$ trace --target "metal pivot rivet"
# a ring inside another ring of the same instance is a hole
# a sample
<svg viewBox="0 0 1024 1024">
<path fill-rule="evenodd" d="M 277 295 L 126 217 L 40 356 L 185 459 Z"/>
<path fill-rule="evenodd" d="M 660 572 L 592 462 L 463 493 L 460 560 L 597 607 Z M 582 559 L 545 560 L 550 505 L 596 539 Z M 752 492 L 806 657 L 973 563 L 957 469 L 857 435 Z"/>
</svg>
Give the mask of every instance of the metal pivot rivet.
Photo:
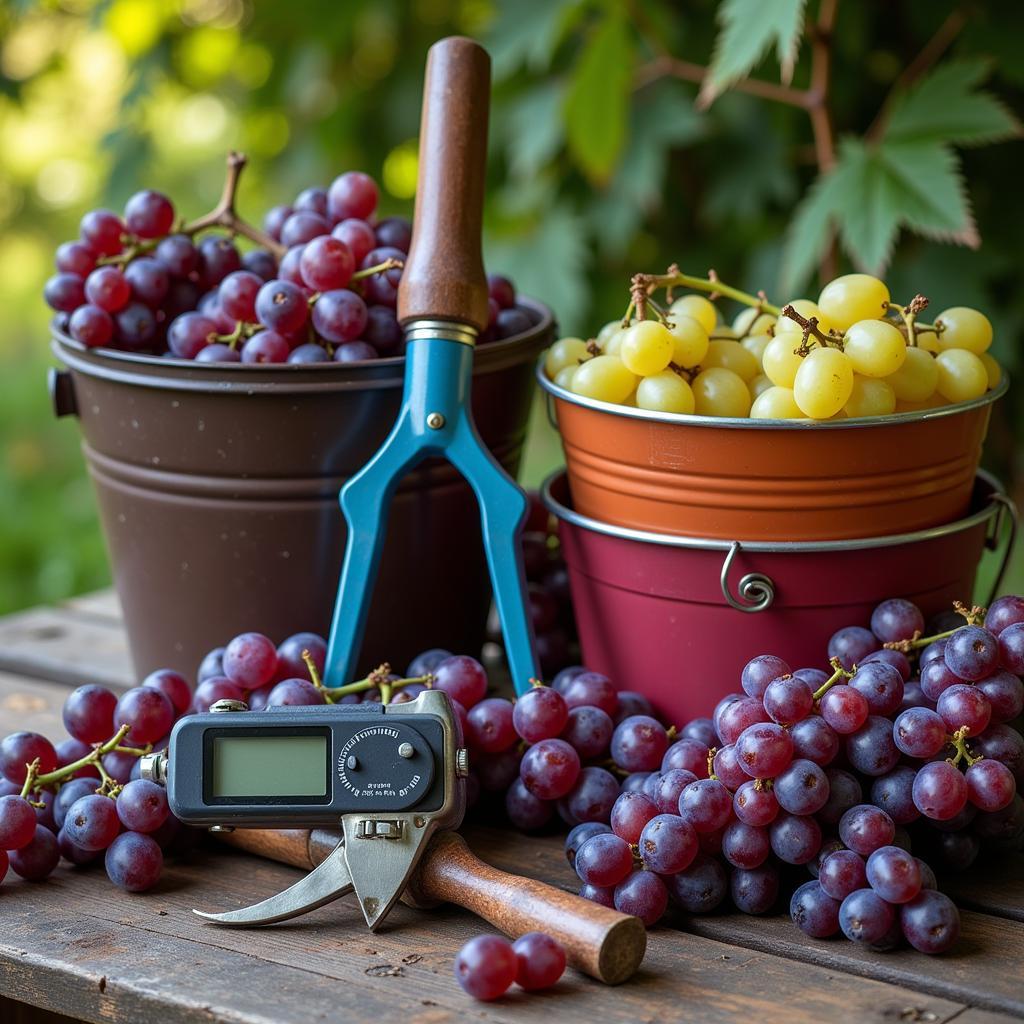
<svg viewBox="0 0 1024 1024">
<path fill-rule="evenodd" d="M 405 759 L 411 759 L 415 753 L 414 747 L 409 742 L 402 742 L 398 748 L 398 755 Z"/>
<path fill-rule="evenodd" d="M 235 699 L 225 698 L 216 701 L 210 706 L 209 711 L 213 713 L 245 712 L 249 710 L 248 705 L 245 701 Z"/>
<path fill-rule="evenodd" d="M 426 420 L 427 426 L 434 430 L 439 430 L 444 426 L 446 421 L 444 415 L 438 412 L 432 412 L 427 415 Z"/>
<path fill-rule="evenodd" d="M 350 771 L 356 771 L 359 767 L 359 762 L 355 755 L 349 755 L 346 761 L 346 768 Z"/>
</svg>

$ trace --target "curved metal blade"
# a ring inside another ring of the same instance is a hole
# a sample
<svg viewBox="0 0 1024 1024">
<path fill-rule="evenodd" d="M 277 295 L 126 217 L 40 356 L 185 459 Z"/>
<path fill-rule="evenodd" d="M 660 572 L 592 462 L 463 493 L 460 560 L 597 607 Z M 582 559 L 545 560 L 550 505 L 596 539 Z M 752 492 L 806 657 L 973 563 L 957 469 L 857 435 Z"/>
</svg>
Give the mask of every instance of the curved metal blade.
<svg viewBox="0 0 1024 1024">
<path fill-rule="evenodd" d="M 287 920 L 319 908 L 353 891 L 352 878 L 346 861 L 344 843 L 340 844 L 312 871 L 289 888 L 254 905 L 234 911 L 211 913 L 193 910 L 195 914 L 216 924 L 245 927 L 268 925 Z"/>
</svg>

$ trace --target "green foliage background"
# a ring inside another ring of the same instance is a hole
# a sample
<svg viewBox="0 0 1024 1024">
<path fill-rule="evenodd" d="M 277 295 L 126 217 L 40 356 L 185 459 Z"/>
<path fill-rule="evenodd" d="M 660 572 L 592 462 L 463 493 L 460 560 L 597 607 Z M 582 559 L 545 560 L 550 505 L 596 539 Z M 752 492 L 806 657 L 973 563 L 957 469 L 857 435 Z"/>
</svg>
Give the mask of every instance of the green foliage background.
<svg viewBox="0 0 1024 1024">
<path fill-rule="evenodd" d="M 263 0 L 73 0 L 22 2 L 0 7 L 0 572 L 0 612 L 102 585 L 108 573 L 73 424 L 53 421 L 45 391 L 47 312 L 39 295 L 58 242 L 76 235 L 80 214 L 101 203 L 118 209 L 138 186 L 167 190 L 187 217 L 207 210 L 219 195 L 224 150 L 239 147 L 252 157 L 242 191 L 242 212 L 256 220 L 266 207 L 355 166 L 383 180 L 385 212 L 411 212 L 422 67 L 428 45 L 452 31 L 482 38 L 495 57 L 486 246 L 488 264 L 554 307 L 566 332 L 590 334 L 624 308 L 629 274 L 677 262 L 691 273 L 714 267 L 722 278 L 781 300 L 817 292 L 816 269 L 834 250 L 840 269 L 886 265 L 894 297 L 929 294 L 934 310 L 966 303 L 987 311 L 996 326 L 995 355 L 1019 378 L 1024 293 L 1019 284 L 1024 208 L 1016 111 L 1024 95 L 1024 5 L 982 1 L 960 8 L 953 0 L 872 4 L 841 0 L 832 39 L 831 109 L 838 141 L 836 170 L 820 179 L 807 111 L 743 92 L 744 76 L 778 84 L 781 70 L 793 65 L 792 88 L 806 89 L 812 70 L 804 27 L 829 0 L 349 0 L 283 4 Z M 1021 397 L 1017 388 L 995 412 L 986 461 L 1021 497 Z M 533 484 L 559 459 L 557 443 L 537 416 L 525 476 Z M 901 77 L 951 16 L 958 25 L 945 52 L 904 90 Z M 659 70 L 673 59 L 712 67 L 698 107 L 698 84 Z M 1012 585 L 1024 587 L 1024 558 L 1017 556 Z"/>
</svg>

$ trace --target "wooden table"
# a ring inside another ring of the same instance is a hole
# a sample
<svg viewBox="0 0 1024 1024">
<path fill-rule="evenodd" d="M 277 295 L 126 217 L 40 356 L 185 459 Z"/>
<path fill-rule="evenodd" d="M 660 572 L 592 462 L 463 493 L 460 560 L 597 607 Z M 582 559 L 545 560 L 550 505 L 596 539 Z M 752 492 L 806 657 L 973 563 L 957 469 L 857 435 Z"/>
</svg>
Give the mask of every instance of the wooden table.
<svg viewBox="0 0 1024 1024">
<path fill-rule="evenodd" d="M 646 963 L 631 982 L 613 989 L 571 972 L 550 992 L 529 995 L 517 990 L 494 1004 L 475 1003 L 452 980 L 452 959 L 463 941 L 487 928 L 466 912 L 449 908 L 421 914 L 399 905 L 379 935 L 367 932 L 357 908 L 347 899 L 288 925 L 253 932 L 209 928 L 191 914 L 191 907 L 224 908 L 279 890 L 299 876 L 295 870 L 221 848 L 205 848 L 168 866 L 159 888 L 142 896 L 122 893 L 99 871 L 61 868 L 45 883 L 29 884 L 10 874 L 0 887 L 0 1023 L 53 1024 L 67 1020 L 168 1024 L 225 1021 L 251 1023 L 329 1021 L 422 1024 L 463 1021 L 655 1022 L 898 1022 L 994 1024 L 1024 1017 L 1024 888 L 1019 859 L 953 886 L 963 911 L 963 938 L 955 954 L 930 958 L 912 951 L 876 955 L 844 940 L 806 940 L 785 915 L 757 919 L 735 914 L 679 919 L 651 931 Z M 120 689 L 133 684 L 119 612 L 112 594 L 102 593 L 0 619 L 0 736 L 21 727 L 60 737 L 60 708 L 69 687 L 95 681 Z M 567 887 L 575 885 L 557 838 L 531 839 L 477 826 L 464 830 L 476 852 L 501 867 Z"/>
</svg>

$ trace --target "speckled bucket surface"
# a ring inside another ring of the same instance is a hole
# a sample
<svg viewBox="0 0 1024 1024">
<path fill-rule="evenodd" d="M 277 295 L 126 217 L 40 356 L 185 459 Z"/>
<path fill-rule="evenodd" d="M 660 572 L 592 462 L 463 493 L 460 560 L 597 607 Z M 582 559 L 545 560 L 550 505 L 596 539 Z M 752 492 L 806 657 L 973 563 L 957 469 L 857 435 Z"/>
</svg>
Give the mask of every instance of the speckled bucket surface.
<svg viewBox="0 0 1024 1024">
<path fill-rule="evenodd" d="M 404 359 L 392 358 L 361 364 L 318 364 L 303 367 L 208 364 L 90 351 L 57 334 L 52 349 L 68 370 L 55 373 L 51 383 L 57 415 L 77 415 L 137 673 L 169 666 L 191 675 L 205 652 L 245 630 L 260 630 L 277 641 L 301 629 L 327 633 L 345 541 L 345 525 L 338 503 L 339 487 L 373 455 L 392 426 L 401 401 Z M 397 493 L 360 664 L 371 668 L 385 660 L 401 670 L 418 651 L 438 645 L 462 652 L 478 651 L 484 639 L 490 593 L 475 498 L 452 466 L 432 460 L 408 476 Z M 475 354 L 472 403 L 476 422 L 486 444 L 510 473 L 517 472 L 533 394 L 533 363 L 553 336 L 553 318 L 546 306 L 520 299 L 535 325 L 526 334 L 480 347 Z"/>
<path fill-rule="evenodd" d="M 1006 393 L 1008 381 L 974 402 L 922 412 L 859 420 L 839 420 L 820 423 L 717 418 L 654 413 L 581 398 L 551 383 L 538 363 L 538 379 L 548 395 L 561 436 L 574 508 L 582 515 L 625 528 L 711 539 L 826 541 L 901 534 L 950 523 L 967 514 L 993 402 Z"/>
<path fill-rule="evenodd" d="M 568 568 L 584 664 L 611 677 L 619 687 L 644 692 L 673 723 L 709 714 L 720 698 L 739 689 L 740 669 L 754 655 L 774 652 L 794 667 L 827 667 L 826 644 L 833 631 L 848 625 L 866 625 L 873 607 L 886 597 L 903 596 L 918 603 L 927 616 L 950 608 L 955 599 L 969 600 L 983 549 L 996 546 L 1005 521 L 1014 522 L 1015 511 L 993 478 L 978 475 L 967 516 L 944 526 L 903 535 L 828 543 L 722 542 L 648 534 L 595 521 L 574 511 L 563 472 L 548 478 L 543 499 L 559 521 L 559 533 Z"/>
</svg>

